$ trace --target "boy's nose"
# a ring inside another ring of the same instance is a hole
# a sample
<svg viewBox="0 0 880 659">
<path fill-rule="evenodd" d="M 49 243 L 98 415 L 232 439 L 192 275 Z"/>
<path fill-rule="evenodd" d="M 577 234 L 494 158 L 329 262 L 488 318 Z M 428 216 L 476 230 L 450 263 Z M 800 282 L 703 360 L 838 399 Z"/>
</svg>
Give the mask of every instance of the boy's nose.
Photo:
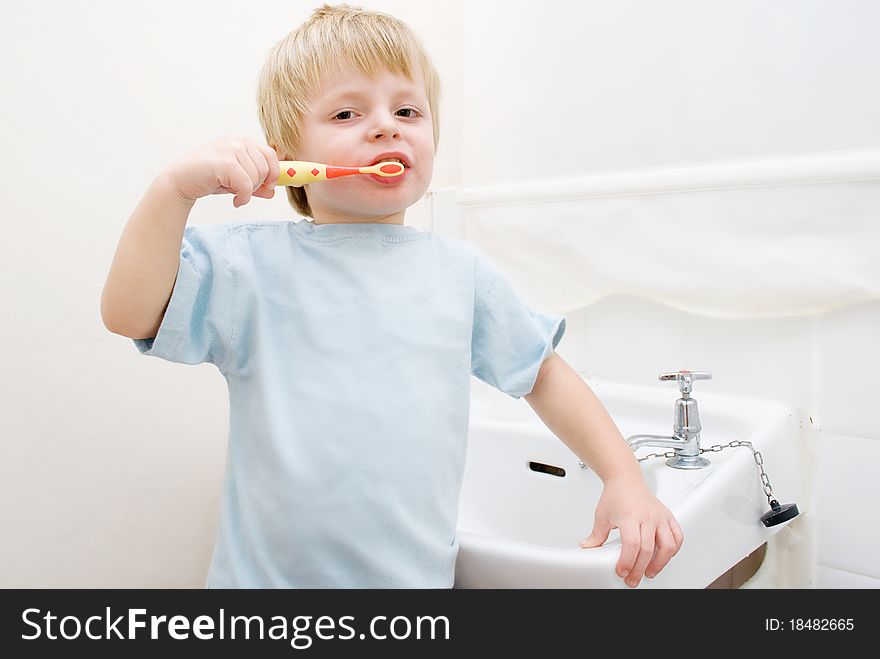
<svg viewBox="0 0 880 659">
<path fill-rule="evenodd" d="M 374 140 L 380 140 L 389 136 L 393 138 L 400 138 L 400 132 L 396 130 L 391 131 L 378 131 L 374 132 L 373 137 Z"/>
<path fill-rule="evenodd" d="M 388 137 L 395 138 L 400 138 L 400 131 L 396 123 L 390 120 L 385 120 L 376 125 L 371 132 L 373 140 L 380 140 Z"/>
</svg>

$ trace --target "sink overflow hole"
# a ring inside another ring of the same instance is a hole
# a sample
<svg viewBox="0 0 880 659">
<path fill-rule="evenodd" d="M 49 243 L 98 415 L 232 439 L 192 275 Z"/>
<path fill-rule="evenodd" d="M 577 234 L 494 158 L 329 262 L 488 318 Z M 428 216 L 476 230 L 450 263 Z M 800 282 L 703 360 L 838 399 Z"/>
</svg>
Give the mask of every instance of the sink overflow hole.
<svg viewBox="0 0 880 659">
<path fill-rule="evenodd" d="M 533 471 L 544 473 L 559 477 L 564 477 L 566 472 L 563 468 L 558 467 L 538 462 L 530 461 L 529 464 L 529 468 Z"/>
</svg>

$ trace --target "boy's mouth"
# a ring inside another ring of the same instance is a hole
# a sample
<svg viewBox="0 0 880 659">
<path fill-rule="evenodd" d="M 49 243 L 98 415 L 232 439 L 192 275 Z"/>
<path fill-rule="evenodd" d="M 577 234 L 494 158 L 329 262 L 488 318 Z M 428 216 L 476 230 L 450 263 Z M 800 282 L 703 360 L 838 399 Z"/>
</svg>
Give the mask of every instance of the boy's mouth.
<svg viewBox="0 0 880 659">
<path fill-rule="evenodd" d="M 369 165 L 374 165 L 383 162 L 399 162 L 407 169 L 411 167 L 411 164 L 405 155 L 399 152 L 387 152 L 377 156 Z"/>
</svg>

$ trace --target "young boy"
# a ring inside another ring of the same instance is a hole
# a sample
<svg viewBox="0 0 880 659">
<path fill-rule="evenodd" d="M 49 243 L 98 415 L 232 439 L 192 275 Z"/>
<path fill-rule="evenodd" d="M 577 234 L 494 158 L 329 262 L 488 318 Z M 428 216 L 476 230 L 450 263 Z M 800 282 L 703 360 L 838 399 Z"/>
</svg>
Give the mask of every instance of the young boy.
<svg viewBox="0 0 880 659">
<path fill-rule="evenodd" d="M 438 137 L 436 73 L 418 41 L 404 24 L 389 16 L 352 7 L 324 5 L 269 53 L 259 84 L 260 118 L 269 146 L 241 137 L 221 139 L 172 162 L 152 183 L 124 229 L 102 296 L 102 315 L 108 330 L 133 339 L 142 353 L 188 364 L 212 362 L 226 378 L 230 397 L 230 431 L 225 481 L 208 587 L 303 587 L 452 588 L 457 546 L 455 529 L 468 429 L 470 376 L 475 376 L 514 397 L 524 397 L 547 426 L 603 479 L 604 487 L 584 548 L 602 545 L 612 528 L 619 528 L 622 546 L 617 572 L 631 588 L 660 571 L 683 544 L 680 527 L 668 509 L 649 491 L 633 453 L 588 385 L 553 351 L 565 331 L 564 317 L 533 312 L 491 262 L 470 244 L 403 225 L 406 208 L 422 198 L 430 182 Z M 280 158 L 357 167 L 396 158 L 407 168 L 401 177 L 352 176 L 286 190 L 294 209 L 312 220 L 184 227 L 196 199 L 211 194 L 234 193 L 234 206 L 273 196 Z"/>
</svg>

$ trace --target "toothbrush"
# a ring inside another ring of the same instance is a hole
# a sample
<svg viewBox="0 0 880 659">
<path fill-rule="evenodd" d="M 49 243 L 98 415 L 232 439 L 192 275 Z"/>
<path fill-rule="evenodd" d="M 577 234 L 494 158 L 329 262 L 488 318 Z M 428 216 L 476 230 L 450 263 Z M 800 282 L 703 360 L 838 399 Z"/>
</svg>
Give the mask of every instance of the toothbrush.
<svg viewBox="0 0 880 659">
<path fill-rule="evenodd" d="M 362 167 L 341 167 L 306 161 L 279 161 L 280 172 L 275 186 L 286 186 L 301 187 L 302 185 L 326 180 L 338 177 L 361 174 L 374 174 L 384 177 L 392 177 L 401 175 L 404 171 L 403 164 L 395 162 L 381 162 L 374 165 Z"/>
</svg>

